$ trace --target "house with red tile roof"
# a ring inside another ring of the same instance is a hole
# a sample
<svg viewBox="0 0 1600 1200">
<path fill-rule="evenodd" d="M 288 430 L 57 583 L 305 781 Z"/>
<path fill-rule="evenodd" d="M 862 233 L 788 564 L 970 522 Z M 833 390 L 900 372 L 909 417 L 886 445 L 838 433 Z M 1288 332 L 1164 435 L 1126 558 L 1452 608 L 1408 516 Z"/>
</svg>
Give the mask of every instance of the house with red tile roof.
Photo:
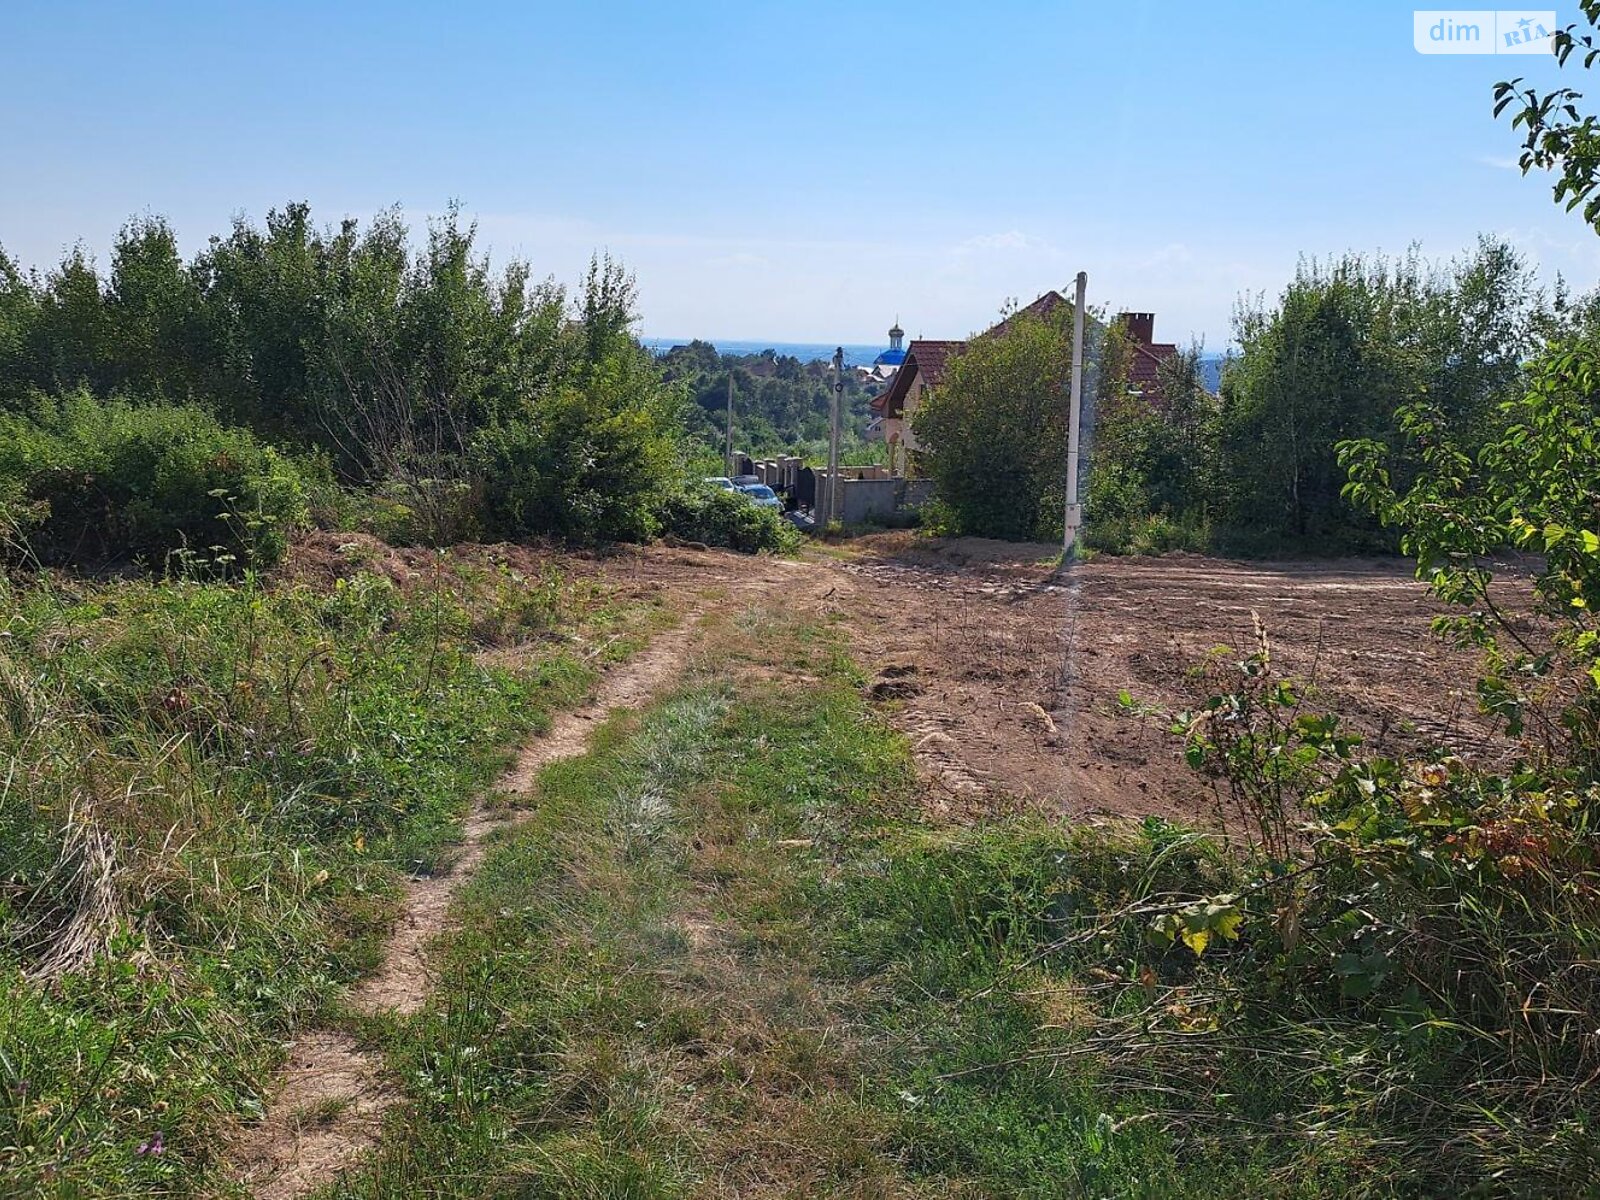
<svg viewBox="0 0 1600 1200">
<path fill-rule="evenodd" d="M 890 473 L 901 474 L 905 471 L 905 455 L 920 449 L 911 427 L 912 418 L 928 394 L 943 384 L 949 359 L 963 350 L 968 341 L 915 339 L 909 343 L 904 360 L 886 388 L 870 401 L 876 433 L 888 443 Z M 1127 312 L 1119 315 L 1130 342 L 1128 386 L 1153 404 L 1161 401 L 1158 372 L 1160 363 L 1177 352 L 1175 344 L 1153 342 L 1154 313 Z M 1011 323 L 1024 316 L 1048 317 L 1060 310 L 1071 311 L 1071 301 L 1054 289 L 975 337 L 982 338 L 1002 336 Z"/>
<path fill-rule="evenodd" d="M 1160 364 L 1177 353 L 1177 345 L 1170 343 L 1157 343 L 1153 341 L 1154 314 L 1146 312 L 1125 312 L 1119 315 L 1119 321 L 1126 331 L 1131 352 L 1127 372 L 1128 387 L 1152 403 L 1159 404 L 1162 399 L 1159 381 Z"/>
<path fill-rule="evenodd" d="M 965 341 L 913 339 L 907 348 L 905 358 L 886 389 L 871 399 L 870 406 L 880 425 L 880 430 L 889 448 L 889 465 L 892 474 L 902 474 L 905 466 L 903 454 L 919 448 L 911 429 L 911 418 L 928 392 L 942 384 L 948 358 L 966 345 Z"/>
</svg>

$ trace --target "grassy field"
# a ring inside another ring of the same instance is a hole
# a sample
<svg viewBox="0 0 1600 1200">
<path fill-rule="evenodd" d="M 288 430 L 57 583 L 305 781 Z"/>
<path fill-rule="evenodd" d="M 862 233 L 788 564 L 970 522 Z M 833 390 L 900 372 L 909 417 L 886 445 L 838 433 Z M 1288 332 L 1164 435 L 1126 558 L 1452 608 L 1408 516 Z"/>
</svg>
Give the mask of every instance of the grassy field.
<svg viewBox="0 0 1600 1200">
<path fill-rule="evenodd" d="M 1461 907 L 1452 880 L 1396 891 L 1366 869 L 1389 849 L 1275 866 L 1159 818 L 1092 827 L 1005 807 L 981 821 L 942 817 L 860 664 L 825 578 L 802 593 L 787 570 L 767 584 L 685 570 L 699 624 L 674 634 L 685 671 L 650 700 L 596 723 L 583 754 L 546 765 L 462 887 L 432 957 L 437 980 L 416 1011 L 358 1010 L 343 999 L 380 962 L 410 874 L 447 864 L 469 801 L 491 786 L 511 747 L 589 691 L 597 672 L 688 611 L 684 595 L 653 605 L 635 577 L 623 604 L 602 586 L 440 559 L 437 573 L 401 587 L 363 572 L 325 594 L 294 586 L 125 583 L 4 593 L 0 669 L 8 770 L 4 807 L 6 969 L 0 977 L 0 1192 L 27 1196 L 242 1195 L 227 1136 L 258 1121 L 293 1031 L 322 1025 L 352 1037 L 397 1097 L 355 1167 L 315 1191 L 320 1200 L 431 1197 L 925 1196 L 1136 1197 L 1592 1194 L 1593 1139 L 1583 1089 L 1530 1083 L 1540 1062 L 1570 1080 L 1581 1044 L 1495 1033 L 1494 1019 L 1433 982 L 1477 972 L 1490 988 L 1485 937 L 1511 919 Z M 1436 944 L 1453 929 L 1479 940 L 1398 968 L 1382 949 Z M 306 1127 L 339 1124 L 334 1103 L 290 1115 Z"/>
<path fill-rule="evenodd" d="M 324 1015 L 344 987 L 375 964 L 405 873 L 432 870 L 453 840 L 468 798 L 491 781 L 515 743 L 585 691 L 599 664 L 585 647 L 628 632 L 630 616 L 584 586 L 443 558 L 405 588 L 359 571 L 333 588 L 136 581 L 94 585 L 42 578 L 26 589 L 0 586 L 0 939 L 0 1193 L 21 1195 L 209 1194 L 208 1174 L 230 1129 L 261 1114 L 288 1032 Z M 609 643 L 613 656 L 633 644 L 627 635 Z M 475 658 L 498 646 L 493 667 Z"/>
<path fill-rule="evenodd" d="M 319 1194 L 328 1197 L 482 1196 L 661 1197 L 694 1195 L 1155 1196 L 1390 1194 L 1398 1181 L 1361 1177 L 1344 1137 L 1278 1136 L 1297 1097 L 1276 1059 L 1220 1048 L 1199 1056 L 1135 1047 L 1139 1028 L 1180 1038 L 1217 1027 L 1213 1013 L 1179 1010 L 1166 983 L 1130 989 L 1123 972 L 1147 956 L 1138 929 L 1111 930 L 1082 951 L 1050 948 L 1092 910 L 1120 908 L 1144 896 L 1214 892 L 1232 870 L 1204 841 L 1157 823 L 1116 838 L 1027 820 L 974 829 L 932 826 L 920 818 L 907 748 L 868 707 L 837 628 L 759 608 L 723 615 L 712 632 L 720 665 L 643 712 L 616 715 L 585 757 L 546 769 L 530 817 L 494 848 L 464 895 L 442 990 L 418 1017 L 368 1025 L 408 1095 L 370 1166 Z"/>
</svg>

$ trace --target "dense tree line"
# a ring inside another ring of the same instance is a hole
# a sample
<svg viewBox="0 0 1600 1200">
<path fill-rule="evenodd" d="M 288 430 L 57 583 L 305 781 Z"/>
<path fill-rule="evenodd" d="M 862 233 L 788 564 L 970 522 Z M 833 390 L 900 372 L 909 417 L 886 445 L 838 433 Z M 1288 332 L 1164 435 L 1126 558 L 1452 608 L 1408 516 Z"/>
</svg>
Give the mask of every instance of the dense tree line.
<svg viewBox="0 0 1600 1200">
<path fill-rule="evenodd" d="M 686 426 L 698 443 L 721 455 L 724 444 L 728 380 L 732 375 L 734 394 L 734 448 L 754 455 L 797 454 L 819 461 L 826 457 L 833 381 L 830 363 L 820 361 L 805 363 L 794 357 L 767 350 L 753 355 L 720 354 L 712 343 L 697 340 L 672 348 L 660 358 L 666 379 L 683 384 L 687 391 Z M 841 438 L 848 462 L 870 454 L 865 432 L 872 415 L 868 407 L 869 393 L 851 370 L 846 373 Z"/>
<path fill-rule="evenodd" d="M 1117 326 L 1104 330 L 1089 381 L 1093 447 L 1086 490 L 1088 544 L 1111 550 L 1219 549 L 1255 553 L 1394 549 L 1394 536 L 1342 495 L 1346 477 L 1335 448 L 1346 439 L 1371 439 L 1394 448 L 1404 439 L 1399 415 L 1406 405 L 1425 398 L 1453 437 L 1472 448 L 1497 435 L 1506 404 L 1526 387 L 1525 363 L 1551 338 L 1594 331 L 1596 299 L 1544 293 L 1521 258 L 1508 245 L 1484 238 L 1469 255 L 1435 266 L 1414 252 L 1394 260 L 1350 254 L 1328 261 L 1304 261 L 1277 299 L 1243 302 L 1236 313 L 1236 350 L 1225 367 L 1219 396 L 1200 387 L 1197 351 L 1183 351 L 1162 364 L 1158 388 L 1148 397 L 1127 385 L 1127 338 Z M 1064 396 L 1070 348 L 1065 323 L 1028 322 L 1001 336 L 976 340 L 952 362 L 945 386 L 919 417 L 918 437 L 930 447 L 922 461 L 952 508 L 954 528 L 1011 537 L 1059 535 Z"/>
<path fill-rule="evenodd" d="M 1426 395 L 1465 442 L 1479 445 L 1494 432 L 1500 406 L 1523 387 L 1523 365 L 1554 317 L 1524 263 L 1507 245 L 1484 239 L 1470 256 L 1432 269 L 1414 253 L 1396 261 L 1349 255 L 1327 263 L 1305 262 L 1274 306 L 1242 307 L 1235 327 L 1241 353 L 1225 375 L 1212 426 L 1205 517 L 1237 542 L 1323 550 L 1391 543 L 1341 495 L 1345 479 L 1334 446 L 1347 438 L 1374 438 L 1393 445 L 1401 434 L 1396 414 L 1408 403 Z"/>
<path fill-rule="evenodd" d="M 67 531 L 50 525 L 65 511 L 116 517 L 106 458 L 79 433 L 133 447 L 147 444 L 161 421 L 138 414 L 151 406 L 178 407 L 191 414 L 165 423 L 165 430 L 211 428 L 208 441 L 237 443 L 229 429 L 288 453 L 273 459 L 278 475 L 356 489 L 387 536 L 428 541 L 549 534 L 577 540 L 648 537 L 680 506 L 665 502 L 684 474 L 683 389 L 669 382 L 632 334 L 635 294 L 632 278 L 610 259 L 596 258 L 577 290 L 536 278 L 525 262 L 494 270 L 475 244 L 475 229 L 452 212 L 431 224 L 418 244 L 397 212 L 324 229 L 301 203 L 271 212 L 262 226 L 243 219 L 185 260 L 172 227 L 158 216 L 134 219 L 119 232 L 104 271 L 80 248 L 47 271 L 27 271 L 0 252 L 1 499 L 14 530 L 31 520 L 44 545 L 66 546 Z M 134 471 L 138 461 L 173 463 L 172 436 L 162 435 L 160 455 L 121 454 L 119 471 Z M 282 491 L 241 476 L 214 489 L 240 494 Z M 192 530 L 176 529 L 156 543 L 188 542 Z M 122 480 L 130 497 L 144 486 L 136 479 Z M 119 403 L 93 415 L 89 407 L 113 398 Z M 230 461 L 266 462 L 255 452 Z"/>
</svg>

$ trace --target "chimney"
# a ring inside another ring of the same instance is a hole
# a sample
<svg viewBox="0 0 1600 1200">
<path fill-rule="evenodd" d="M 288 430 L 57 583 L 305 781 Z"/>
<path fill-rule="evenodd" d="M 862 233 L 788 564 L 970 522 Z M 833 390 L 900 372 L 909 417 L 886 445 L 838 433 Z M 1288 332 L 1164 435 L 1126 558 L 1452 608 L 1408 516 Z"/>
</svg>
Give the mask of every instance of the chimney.
<svg viewBox="0 0 1600 1200">
<path fill-rule="evenodd" d="M 1129 335 L 1137 344 L 1148 346 L 1153 344 L 1153 336 L 1154 314 L 1149 312 L 1124 312 L 1119 315 L 1119 320 L 1125 327 Z"/>
</svg>

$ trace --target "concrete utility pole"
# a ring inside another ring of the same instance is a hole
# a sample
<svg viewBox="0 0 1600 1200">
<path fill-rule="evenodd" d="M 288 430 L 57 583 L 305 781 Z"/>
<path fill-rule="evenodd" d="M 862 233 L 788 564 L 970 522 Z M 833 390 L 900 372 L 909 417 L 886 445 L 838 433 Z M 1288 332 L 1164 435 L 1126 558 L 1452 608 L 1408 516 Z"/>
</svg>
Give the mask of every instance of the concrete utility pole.
<svg viewBox="0 0 1600 1200">
<path fill-rule="evenodd" d="M 731 479 L 734 475 L 733 443 L 734 383 L 733 375 L 730 368 L 727 384 L 726 437 L 725 455 L 727 476 Z"/>
<path fill-rule="evenodd" d="M 1073 554 L 1078 531 L 1082 521 L 1082 507 L 1078 499 L 1082 381 L 1086 288 L 1088 275 L 1080 270 L 1076 277 L 1074 312 L 1073 353 L 1071 371 L 1063 552 L 1063 567 L 1069 562 Z"/>
<path fill-rule="evenodd" d="M 842 410 L 842 400 L 844 389 L 844 351 L 838 347 L 833 359 L 835 378 L 831 410 L 828 472 L 829 480 L 829 506 L 828 519 L 829 523 L 839 520 L 840 511 L 839 462 Z"/>
</svg>

